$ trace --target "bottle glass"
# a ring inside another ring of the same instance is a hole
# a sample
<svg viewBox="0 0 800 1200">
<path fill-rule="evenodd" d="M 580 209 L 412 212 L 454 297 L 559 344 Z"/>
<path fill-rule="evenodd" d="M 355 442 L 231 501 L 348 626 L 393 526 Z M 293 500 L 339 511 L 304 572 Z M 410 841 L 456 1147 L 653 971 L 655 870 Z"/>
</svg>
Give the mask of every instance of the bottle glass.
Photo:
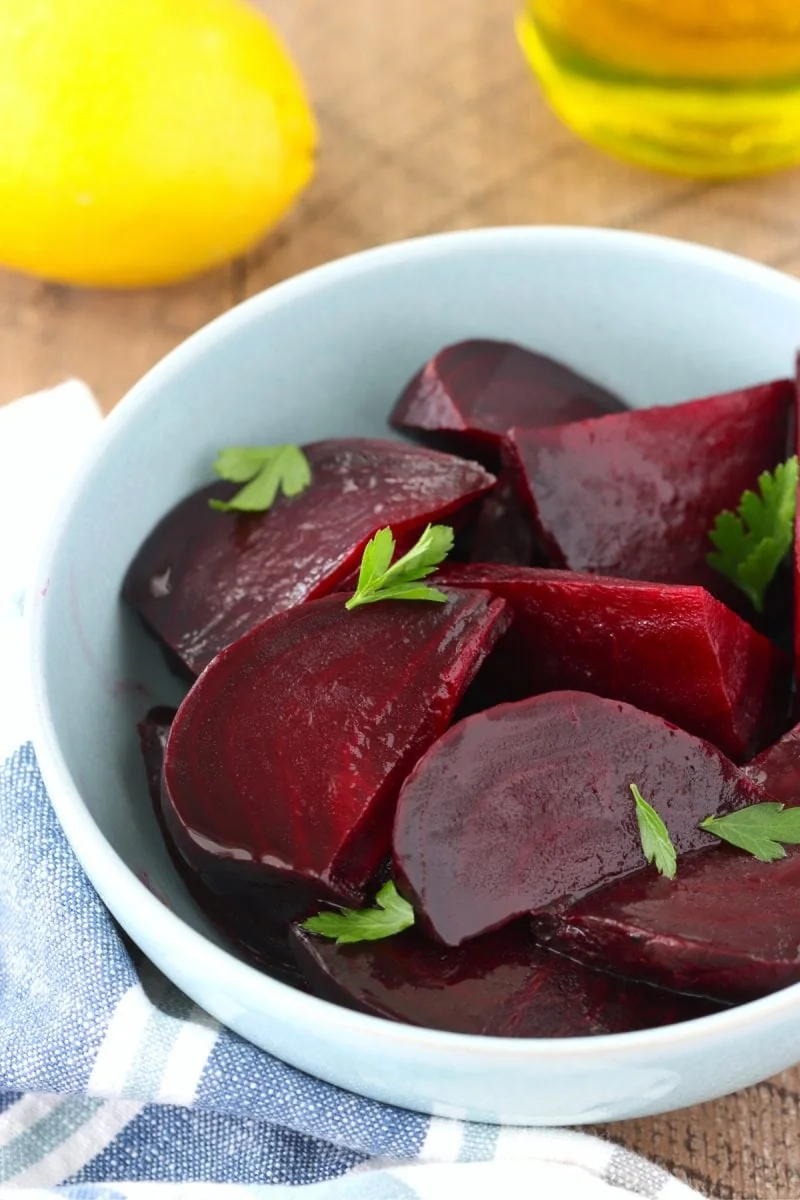
<svg viewBox="0 0 800 1200">
<path fill-rule="evenodd" d="M 800 0 L 527 0 L 517 23 L 520 42 L 554 109 L 575 132 L 611 153 L 639 163 L 695 177 L 727 177 L 759 173 L 800 162 Z"/>
</svg>

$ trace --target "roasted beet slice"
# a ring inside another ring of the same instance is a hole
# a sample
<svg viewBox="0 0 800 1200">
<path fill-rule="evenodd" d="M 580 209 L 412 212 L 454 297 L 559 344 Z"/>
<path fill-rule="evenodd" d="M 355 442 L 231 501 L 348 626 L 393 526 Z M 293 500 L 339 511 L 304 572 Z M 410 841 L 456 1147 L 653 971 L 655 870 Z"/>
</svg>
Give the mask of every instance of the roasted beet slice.
<svg viewBox="0 0 800 1200">
<path fill-rule="evenodd" d="M 792 807 L 800 804 L 800 724 L 791 729 L 779 740 L 756 757 L 743 768 L 743 772 L 774 799 Z"/>
<path fill-rule="evenodd" d="M 282 981 L 306 991 L 306 984 L 288 947 L 287 930 L 291 917 L 317 901 L 313 889 L 278 888 L 257 877 L 251 879 L 239 872 L 231 871 L 228 863 L 221 861 L 212 864 L 212 869 L 201 875 L 189 864 L 174 844 L 164 819 L 161 795 L 161 778 L 166 741 L 176 710 L 164 707 L 151 709 L 138 725 L 141 749 L 151 800 L 171 857 L 188 890 L 207 917 L 247 960 Z"/>
<path fill-rule="evenodd" d="M 496 464 L 503 435 L 514 426 L 534 426 L 559 424 L 626 409 L 620 398 L 559 362 L 513 343 L 477 338 L 445 347 L 422 368 L 407 386 L 391 413 L 390 422 L 398 430 L 478 458 L 492 466 Z"/>
<path fill-rule="evenodd" d="M 187 863 L 202 876 L 225 877 L 224 887 L 272 887 L 299 897 L 291 917 L 313 900 L 331 897 L 353 902 L 389 850 L 391 825 L 398 788 L 419 756 L 447 726 L 462 692 L 508 621 L 506 604 L 485 592 L 451 590 L 447 603 L 380 602 L 348 613 L 339 594 L 273 616 L 221 653 L 204 672 L 180 707 L 168 739 L 162 782 L 164 817 L 172 839 Z"/>
<path fill-rule="evenodd" d="M 725 812 L 764 799 L 764 794 L 712 745 L 629 705 L 579 692 L 557 692 L 488 710 L 454 725 L 423 757 L 400 791 L 393 836 L 397 884 L 438 939 L 453 947 L 526 913 L 540 911 L 638 868 L 644 860 L 630 784 L 634 782 L 664 818 L 679 854 L 716 842 L 697 825 L 709 813 Z"/>
<path fill-rule="evenodd" d="M 514 624 L 485 670 L 494 673 L 504 667 L 513 698 L 517 698 L 523 677 L 529 694 L 574 688 L 629 702 L 708 740 L 737 761 L 776 736 L 787 717 L 791 665 L 785 654 L 702 588 L 624 580 L 569 572 L 477 564 L 447 568 L 440 577 L 457 587 L 478 586 L 506 599 L 515 613 Z"/>
<path fill-rule="evenodd" d="M 517 429 L 511 434 L 506 453 L 553 566 L 620 577 L 706 586 L 725 599 L 736 591 L 705 561 L 711 545 L 707 534 L 720 510 L 735 508 L 744 489 L 755 487 L 760 472 L 773 469 L 786 455 L 793 385 L 782 380 L 757 387 L 670 407 L 631 411 L 549 429 Z"/>
<path fill-rule="evenodd" d="M 562 956 L 536 947 L 529 932 L 518 924 L 455 949 L 438 946 L 415 929 L 381 941 L 342 946 L 293 928 L 290 940 L 299 965 L 312 991 L 328 1000 L 378 1016 L 439 1030 L 508 1037 L 566 1037 L 621 1032 L 675 1023 L 715 1011 L 717 1007 L 700 1000 L 630 983 L 582 967 Z"/>
<path fill-rule="evenodd" d="M 130 567 L 122 590 L 127 601 L 191 674 L 198 674 L 219 651 L 271 615 L 332 591 L 358 564 L 366 541 L 379 527 L 391 525 L 400 542 L 430 522 L 441 521 L 487 492 L 495 481 L 477 464 L 397 442 L 352 439 L 317 442 L 304 448 L 312 470 L 312 483 L 304 493 L 290 499 L 281 496 L 267 513 L 247 515 L 224 514 L 208 507 L 211 497 L 229 499 L 238 486 L 225 483 L 212 484 L 184 500 L 163 519 L 143 545 Z"/>
<path fill-rule="evenodd" d="M 732 1003 L 754 999 L 800 980 L 800 847 L 787 847 L 787 858 L 766 864 L 741 851 L 719 846 L 679 858 L 676 879 L 668 880 L 647 867 L 590 894 L 561 914 L 545 915 L 535 921 L 539 935 L 578 959 L 638 979 Z"/>
</svg>

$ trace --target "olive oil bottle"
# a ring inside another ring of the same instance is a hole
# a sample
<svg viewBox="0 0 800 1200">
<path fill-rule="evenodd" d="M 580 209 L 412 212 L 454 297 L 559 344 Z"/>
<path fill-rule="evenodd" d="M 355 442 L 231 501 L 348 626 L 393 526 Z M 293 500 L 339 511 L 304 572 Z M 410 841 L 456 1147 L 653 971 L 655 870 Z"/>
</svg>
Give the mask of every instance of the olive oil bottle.
<svg viewBox="0 0 800 1200">
<path fill-rule="evenodd" d="M 760 173 L 800 162 L 800 0 L 527 0 L 518 20 L 519 41 L 553 108 L 576 133 L 618 157 L 687 176 L 721 178 Z"/>
</svg>

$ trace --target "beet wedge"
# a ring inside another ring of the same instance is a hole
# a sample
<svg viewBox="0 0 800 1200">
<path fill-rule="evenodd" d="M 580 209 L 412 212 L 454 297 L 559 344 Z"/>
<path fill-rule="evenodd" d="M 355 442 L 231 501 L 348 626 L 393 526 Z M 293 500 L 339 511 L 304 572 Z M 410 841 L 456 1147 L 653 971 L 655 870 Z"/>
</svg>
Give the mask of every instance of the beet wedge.
<svg viewBox="0 0 800 1200">
<path fill-rule="evenodd" d="M 439 577 L 456 587 L 477 586 L 506 599 L 515 613 L 513 626 L 484 670 L 495 675 L 502 669 L 507 674 L 508 699 L 518 698 L 523 681 L 528 695 L 571 688 L 626 702 L 671 721 L 688 732 L 708 740 L 736 761 L 771 741 L 785 724 L 792 664 L 780 650 L 702 588 L 624 580 L 576 573 L 507 566 L 477 564 L 447 567 Z"/>
<path fill-rule="evenodd" d="M 733 1003 L 751 1000 L 800 981 L 800 846 L 786 846 L 787 858 L 766 864 L 732 847 L 719 846 L 680 857 L 675 880 L 665 879 L 647 867 L 589 895 L 560 914 L 545 915 L 535 921 L 538 934 L 573 957 L 632 978 Z"/>
<path fill-rule="evenodd" d="M 669 1024 L 709 1014 L 718 1008 L 708 1002 L 630 983 L 583 968 L 566 958 L 535 946 L 529 932 L 518 924 L 457 949 L 436 946 L 415 929 L 381 941 L 340 946 L 294 927 L 289 942 L 311 990 L 323 998 L 373 1015 L 440 1030 L 506 1037 L 567 1037 L 614 1033 Z"/>
<path fill-rule="evenodd" d="M 507 605 L 484 592 L 452 592 L 447 603 L 381 602 L 347 613 L 340 594 L 312 602 L 271 618 L 221 653 L 205 671 L 181 705 L 167 741 L 162 783 L 164 817 L 172 840 L 188 865 L 202 876 L 226 874 L 225 886 L 272 887 L 297 894 L 294 916 L 312 901 L 329 898 L 358 903 L 361 889 L 389 851 L 391 826 L 398 789 L 419 756 L 447 726 L 460 696 L 507 622 Z"/>
<path fill-rule="evenodd" d="M 304 448 L 312 473 L 312 484 L 295 498 L 280 497 L 266 513 L 241 515 L 211 510 L 209 498 L 230 499 L 238 485 L 219 482 L 206 487 L 184 500 L 161 521 L 139 551 L 129 569 L 123 586 L 123 596 L 190 675 L 197 675 L 217 653 L 270 615 L 330 592 L 357 567 L 366 542 L 378 528 L 390 525 L 400 545 L 409 534 L 417 534 L 429 523 L 443 521 L 487 492 L 495 481 L 480 465 L 417 447 L 381 440 L 352 439 L 317 442 Z"/>
<path fill-rule="evenodd" d="M 251 880 L 229 869 L 231 865 L 221 860 L 201 875 L 186 860 L 173 841 L 165 820 L 161 795 L 161 782 L 164 754 L 170 728 L 175 716 L 175 709 L 160 707 L 150 710 L 138 725 L 141 751 L 151 800 L 171 858 L 188 891 L 206 916 L 245 959 L 271 975 L 293 986 L 306 990 L 305 982 L 288 947 L 287 930 L 290 918 L 305 905 L 314 902 L 314 890 L 264 886 L 264 880 Z"/>
<path fill-rule="evenodd" d="M 743 767 L 743 772 L 774 799 L 790 807 L 800 805 L 800 725 L 796 725 L 786 733 L 780 739 Z"/>
<path fill-rule="evenodd" d="M 391 425 L 402 432 L 478 459 L 495 467 L 503 437 L 512 427 L 561 424 L 627 408 L 620 398 L 559 362 L 513 343 L 477 338 L 447 346 L 436 354 L 409 383 L 389 416 Z"/>
<path fill-rule="evenodd" d="M 549 429 L 516 429 L 510 436 L 506 453 L 552 566 L 633 579 L 703 585 L 726 600 L 735 597 L 736 589 L 708 564 L 709 531 L 721 509 L 735 509 L 744 489 L 756 487 L 758 475 L 786 459 L 793 386 L 788 379 L 676 406 L 632 411 Z"/>
<path fill-rule="evenodd" d="M 292 885 L 282 887 L 275 881 L 240 870 L 236 871 L 226 859 L 211 862 L 209 868 L 201 873 L 187 861 L 173 840 L 164 810 L 161 782 L 166 742 L 177 710 L 162 707 L 151 709 L 138 726 L 140 745 L 151 801 L 171 858 L 188 891 L 205 915 L 244 959 L 276 978 L 302 990 L 308 990 L 288 945 L 287 932 L 290 920 L 307 906 L 317 902 L 314 888 Z"/>
<path fill-rule="evenodd" d="M 395 874 L 399 888 L 437 939 L 452 947 L 528 913 L 571 899 L 642 866 L 644 860 L 630 784 L 634 783 L 664 819 L 679 854 L 715 843 L 697 824 L 709 814 L 729 811 L 765 799 L 765 795 L 713 746 L 627 704 L 568 690 L 500 706 L 466 719 L 451 728 L 419 762 L 400 792 L 393 835 Z"/>
</svg>

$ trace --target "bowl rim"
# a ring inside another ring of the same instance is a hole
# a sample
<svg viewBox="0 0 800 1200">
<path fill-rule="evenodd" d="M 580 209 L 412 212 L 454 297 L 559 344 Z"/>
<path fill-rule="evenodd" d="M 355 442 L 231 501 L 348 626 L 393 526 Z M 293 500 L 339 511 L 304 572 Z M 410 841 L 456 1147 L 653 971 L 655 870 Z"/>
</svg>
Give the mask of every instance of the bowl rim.
<svg viewBox="0 0 800 1200">
<path fill-rule="evenodd" d="M 325 1026 L 330 1036 L 358 1035 L 389 1044 L 413 1046 L 416 1051 L 491 1056 L 496 1063 L 559 1059 L 582 1061 L 663 1052 L 724 1038 L 741 1029 L 768 1028 L 777 1016 L 800 1002 L 800 982 L 763 998 L 674 1025 L 622 1033 L 556 1038 L 507 1038 L 435 1030 L 349 1010 L 275 980 L 208 939 L 154 895 L 118 855 L 92 817 L 68 769 L 55 732 L 44 665 L 44 647 L 48 608 L 44 599 L 53 561 L 74 509 L 100 460 L 168 380 L 178 375 L 199 349 L 208 350 L 224 340 L 230 331 L 322 286 L 344 284 L 353 276 L 412 260 L 523 241 L 534 246 L 562 245 L 576 251 L 603 249 L 698 266 L 788 298 L 797 304 L 800 328 L 800 281 L 770 267 L 716 248 L 648 233 L 578 226 L 541 225 L 488 227 L 438 233 L 386 244 L 324 263 L 278 283 L 237 304 L 197 330 L 154 365 L 116 404 L 73 478 L 38 557 L 26 610 L 26 635 L 33 718 L 31 739 L 53 807 L 76 857 L 107 907 L 137 944 L 137 930 L 158 926 L 161 958 L 170 961 L 192 959 L 192 973 L 228 981 L 226 987 L 238 996 L 249 996 L 262 1011 L 277 1013 L 288 1025 Z"/>
</svg>

